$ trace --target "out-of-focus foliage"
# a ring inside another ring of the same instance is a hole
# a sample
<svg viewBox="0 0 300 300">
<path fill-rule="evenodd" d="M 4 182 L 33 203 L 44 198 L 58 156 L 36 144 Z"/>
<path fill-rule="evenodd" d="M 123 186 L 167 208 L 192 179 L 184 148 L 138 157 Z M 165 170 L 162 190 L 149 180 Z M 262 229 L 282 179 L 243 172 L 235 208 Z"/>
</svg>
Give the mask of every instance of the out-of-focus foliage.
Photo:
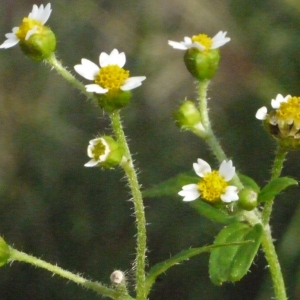
<svg viewBox="0 0 300 300">
<path fill-rule="evenodd" d="M 131 76 L 146 75 L 147 79 L 139 89 L 135 90 L 132 104 L 122 112 L 126 133 L 139 170 L 141 184 L 147 188 L 189 169 L 198 157 L 215 162 L 204 143 L 188 133 L 180 133 L 172 120 L 172 113 L 184 98 L 192 99 L 195 95 L 193 79 L 184 68 L 183 53 L 167 46 L 167 39 L 182 41 L 183 37 L 204 32 L 212 36 L 220 30 L 227 31 L 232 41 L 221 49 L 221 66 L 211 85 L 209 106 L 214 128 L 224 147 L 239 171 L 254 178 L 263 187 L 268 179 L 275 146 L 254 115 L 259 106 L 267 105 L 279 93 L 300 96 L 300 6 L 296 0 L 275 1 L 193 0 L 144 0 L 84 0 L 52 0 L 53 11 L 48 23 L 56 34 L 58 43 L 58 56 L 70 70 L 84 57 L 96 62 L 101 51 L 109 52 L 115 48 L 126 53 Z M 135 251 L 134 237 L 135 231 L 128 191 L 121 170 L 104 171 L 82 167 L 88 159 L 86 152 L 88 141 L 100 133 L 108 133 L 108 119 L 81 95 L 53 71 L 24 57 L 18 47 L 0 51 L 0 235 L 17 248 L 104 283 L 109 283 L 109 275 L 114 269 L 131 270 Z M 271 299 L 272 291 L 267 282 L 269 277 L 265 259 L 257 257 L 250 273 L 240 282 L 216 287 L 208 280 L 208 254 L 203 254 L 162 276 L 149 297 L 156 300 L 215 299 Z M 148 261 L 151 266 L 191 246 L 196 247 L 211 243 L 220 226 L 201 217 L 177 196 L 145 200 L 148 223 Z M 96 295 L 32 267 L 15 263 L 0 270 L 0 298 L 4 300 L 99 299 Z M 300 257 L 298 191 L 293 187 L 276 200 L 272 222 L 273 233 L 278 248 L 290 299 L 300 299 Z M 0 1 L 0 35 L 4 41 L 4 34 L 11 31 L 31 10 L 34 0 Z M 283 175 L 299 178 L 300 153 L 295 152 L 288 155 Z"/>
</svg>

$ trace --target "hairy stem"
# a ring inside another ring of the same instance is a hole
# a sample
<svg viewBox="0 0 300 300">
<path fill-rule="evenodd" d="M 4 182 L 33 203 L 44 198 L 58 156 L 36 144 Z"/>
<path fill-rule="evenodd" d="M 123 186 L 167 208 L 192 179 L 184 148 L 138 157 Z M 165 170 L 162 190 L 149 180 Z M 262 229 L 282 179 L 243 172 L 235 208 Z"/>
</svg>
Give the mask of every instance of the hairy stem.
<svg viewBox="0 0 300 300">
<path fill-rule="evenodd" d="M 22 252 L 10 247 L 10 257 L 9 261 L 18 261 L 27 263 L 32 265 L 46 270 L 52 273 L 60 276 L 76 283 L 84 287 L 92 290 L 104 296 L 108 297 L 112 299 L 127 300 L 133 300 L 133 298 L 128 295 L 127 291 L 122 293 L 119 292 L 105 286 L 98 282 L 94 282 L 86 279 L 79 275 L 63 269 L 55 265 L 53 265 L 40 259 Z"/>
<path fill-rule="evenodd" d="M 112 126 L 118 141 L 124 147 L 125 151 L 125 155 L 126 159 L 121 164 L 121 165 L 125 172 L 127 177 L 132 194 L 132 199 L 134 204 L 134 208 L 136 221 L 137 230 L 136 265 L 136 294 L 137 292 L 136 300 L 146 300 L 145 273 L 146 247 L 146 227 L 145 210 L 143 202 L 142 195 L 138 181 L 136 171 L 134 167 L 131 155 L 127 141 L 124 133 L 123 128 L 121 121 L 119 112 L 117 111 L 110 114 Z"/>
<path fill-rule="evenodd" d="M 270 272 L 272 279 L 275 295 L 277 300 L 287 300 L 286 290 L 281 269 L 275 247 L 273 241 L 269 224 L 273 206 L 274 198 L 266 202 L 262 214 L 262 220 L 264 227 L 264 233 L 262 241 L 262 245 L 265 255 L 267 261 L 269 265 Z M 280 176 L 283 165 L 287 152 L 286 150 L 278 146 L 272 170 L 271 176 L 271 180 L 278 178 Z"/>
</svg>

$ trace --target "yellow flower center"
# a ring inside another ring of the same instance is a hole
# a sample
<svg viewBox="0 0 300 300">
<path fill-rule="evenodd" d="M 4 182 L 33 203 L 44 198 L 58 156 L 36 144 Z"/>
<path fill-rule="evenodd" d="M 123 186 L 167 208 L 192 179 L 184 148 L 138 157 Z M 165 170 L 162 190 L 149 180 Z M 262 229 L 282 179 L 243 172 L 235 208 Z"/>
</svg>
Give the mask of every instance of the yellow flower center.
<svg viewBox="0 0 300 300">
<path fill-rule="evenodd" d="M 129 71 L 119 67 L 118 65 L 109 65 L 101 68 L 95 79 L 95 83 L 99 84 L 100 86 L 109 90 L 110 91 L 116 91 L 120 89 L 120 88 L 129 77 Z"/>
<path fill-rule="evenodd" d="M 91 152 L 93 156 L 93 157 L 96 161 L 101 160 L 100 156 L 104 155 L 106 150 L 106 146 L 103 144 L 101 140 L 99 140 L 95 145 L 93 145 L 92 149 L 91 147 Z"/>
<path fill-rule="evenodd" d="M 34 33 L 40 33 L 43 27 L 43 25 L 39 21 L 25 17 L 22 22 L 21 26 L 20 26 L 15 34 L 20 39 L 18 40 L 24 41 L 28 31 L 32 29 L 35 25 L 36 27 L 36 32 Z"/>
<path fill-rule="evenodd" d="M 298 130 L 300 127 L 300 97 L 292 97 L 287 100 L 287 102 L 283 102 L 280 104 L 280 108 L 276 111 L 276 117 L 278 121 L 279 125 L 284 123 L 289 125 L 293 124 Z"/>
<path fill-rule="evenodd" d="M 213 42 L 212 39 L 205 34 L 200 34 L 196 36 L 194 36 L 192 37 L 192 41 L 195 42 L 197 42 L 206 48 L 206 50 L 209 50 L 211 47 Z"/>
<path fill-rule="evenodd" d="M 227 184 L 225 180 L 220 175 L 218 171 L 213 171 L 210 173 L 206 174 L 198 184 L 198 189 L 200 192 L 203 199 L 211 202 L 215 202 L 219 200 L 221 196 L 224 192 L 227 186 Z"/>
</svg>

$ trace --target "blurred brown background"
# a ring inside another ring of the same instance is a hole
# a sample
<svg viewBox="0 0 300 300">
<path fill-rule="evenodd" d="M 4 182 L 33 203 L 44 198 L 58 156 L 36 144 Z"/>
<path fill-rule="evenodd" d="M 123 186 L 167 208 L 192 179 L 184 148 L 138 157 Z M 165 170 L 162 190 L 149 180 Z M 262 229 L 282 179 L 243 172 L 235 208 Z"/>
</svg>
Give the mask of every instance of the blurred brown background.
<svg viewBox="0 0 300 300">
<path fill-rule="evenodd" d="M 56 34 L 58 43 L 57 55 L 70 70 L 84 57 L 96 62 L 101 51 L 108 52 L 115 48 L 127 54 L 127 67 L 133 76 L 144 75 L 148 78 L 134 93 L 133 101 L 122 113 L 126 132 L 140 172 L 139 179 L 145 189 L 191 168 L 198 156 L 214 164 L 214 159 L 201 141 L 189 133 L 180 133 L 172 121 L 172 113 L 184 98 L 195 99 L 195 83 L 185 68 L 182 59 L 183 53 L 167 45 L 167 40 L 181 41 L 183 37 L 204 32 L 213 37 L 220 30 L 227 31 L 232 40 L 221 49 L 222 58 L 219 71 L 210 86 L 209 103 L 213 126 L 229 157 L 233 158 L 238 170 L 252 177 L 263 187 L 269 177 L 275 146 L 254 116 L 258 108 L 269 103 L 278 93 L 300 95 L 300 2 L 295 0 L 236 1 L 232 0 L 151 0 L 84 0 L 52 0 L 53 13 L 47 23 Z M 121 170 L 104 171 L 82 167 L 88 159 L 86 152 L 87 142 L 98 134 L 110 132 L 108 119 L 76 90 L 46 66 L 32 61 L 25 57 L 17 46 L 0 52 L 0 233 L 8 243 L 19 249 L 75 272 L 80 272 L 89 278 L 109 284 L 109 275 L 114 269 L 131 270 L 135 249 L 134 238 L 135 230 L 130 199 Z M 149 299 L 162 300 L 271 299 L 273 295 L 265 260 L 261 252 L 248 275 L 238 283 L 216 287 L 209 281 L 207 268 L 208 254 L 204 254 L 170 270 L 160 278 Z M 145 199 L 148 228 L 149 266 L 166 259 L 183 249 L 210 244 L 220 227 L 200 216 L 177 196 L 168 198 Z M 0 268 L 0 300 L 100 299 L 94 293 L 83 290 L 74 284 L 27 265 L 16 263 Z M 290 300 L 300 299 L 300 227 L 299 190 L 291 189 L 276 200 L 272 222 L 273 232 L 282 265 Z M 29 14 L 35 1 L 2 0 L 0 4 L 0 40 Z M 283 174 L 299 179 L 300 154 L 295 152 L 289 154 Z"/>
</svg>

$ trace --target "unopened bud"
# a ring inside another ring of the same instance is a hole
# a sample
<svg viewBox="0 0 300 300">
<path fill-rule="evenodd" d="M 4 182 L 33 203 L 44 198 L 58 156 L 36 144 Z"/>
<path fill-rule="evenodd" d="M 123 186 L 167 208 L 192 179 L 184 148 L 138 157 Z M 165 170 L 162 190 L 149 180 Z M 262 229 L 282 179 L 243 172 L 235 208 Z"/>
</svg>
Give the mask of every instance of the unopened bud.
<svg viewBox="0 0 300 300">
<path fill-rule="evenodd" d="M 210 80 L 214 76 L 219 64 L 220 57 L 218 49 L 211 49 L 207 51 L 200 51 L 194 48 L 192 48 L 187 50 L 184 56 L 184 61 L 186 66 L 188 70 L 196 79 L 200 81 L 205 80 Z"/>
<path fill-rule="evenodd" d="M 257 199 L 257 193 L 250 188 L 247 187 L 240 191 L 239 195 L 239 199 L 238 203 L 241 208 L 245 210 L 250 211 L 257 207 L 258 202 Z"/>
</svg>

